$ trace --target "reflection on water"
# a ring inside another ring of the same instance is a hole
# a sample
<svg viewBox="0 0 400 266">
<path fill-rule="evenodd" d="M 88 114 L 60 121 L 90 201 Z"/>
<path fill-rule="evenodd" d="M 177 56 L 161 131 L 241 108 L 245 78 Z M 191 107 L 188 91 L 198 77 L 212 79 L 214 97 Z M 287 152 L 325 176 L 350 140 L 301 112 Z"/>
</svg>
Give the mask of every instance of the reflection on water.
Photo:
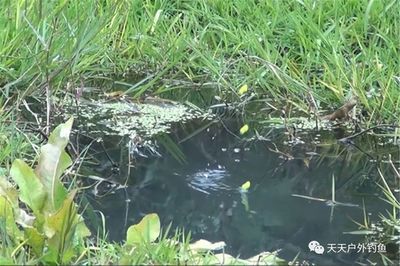
<svg viewBox="0 0 400 266">
<path fill-rule="evenodd" d="M 203 170 L 199 171 L 187 176 L 187 181 L 188 186 L 198 191 L 202 192 L 206 194 L 220 190 L 228 190 L 231 188 L 223 182 L 225 178 L 229 178 L 229 174 L 226 170 L 222 169 L 222 166 L 218 165 L 218 169 L 209 169 L 207 168 Z"/>
<path fill-rule="evenodd" d="M 322 256 L 309 252 L 308 243 L 313 239 L 326 246 L 329 243 L 357 243 L 363 241 L 363 237 L 342 233 L 359 229 L 352 220 L 363 221 L 363 211 L 361 207 L 365 204 L 370 219 L 377 219 L 369 213 L 384 213 L 388 206 L 378 198 L 380 190 L 376 183 L 379 179 L 374 161 L 380 160 L 378 140 L 369 137 L 357 146 L 348 146 L 336 143 L 334 135 L 329 132 L 298 132 L 303 141 L 295 145 L 283 145 L 287 137 L 281 129 L 271 130 L 267 137 L 272 140 L 244 142 L 231 135 L 220 124 L 214 126 L 179 145 L 186 157 L 186 164 L 181 164 L 168 153 L 161 150 L 162 157 L 148 158 L 130 162 L 133 167 L 127 167 L 127 151 L 124 145 L 118 145 L 110 138 L 105 144 L 109 156 L 120 165 L 120 173 L 114 173 L 106 167 L 86 169 L 86 173 L 112 179 L 115 182 L 123 183 L 127 180 L 128 187 L 107 192 L 112 184 L 103 183 L 97 188 L 106 194 L 88 195 L 94 208 L 102 211 L 105 215 L 110 238 L 119 242 L 125 238 L 126 226 L 135 223 L 146 214 L 152 212 L 158 213 L 164 225 L 182 226 L 187 230 L 191 230 L 193 239 L 203 238 L 213 241 L 224 241 L 228 244 L 227 252 L 244 257 L 251 256 L 262 251 L 281 250 L 280 256 L 289 260 L 294 258 L 300 251 L 300 258 L 319 263 L 352 263 L 361 254 L 331 254 Z M 252 184 L 244 199 L 238 188 L 249 179 Z M 329 204 L 332 199 L 332 175 L 335 179 L 335 200 L 344 204 L 340 205 Z M 104 164 L 109 160 L 99 148 L 99 153 L 94 156 Z M 173 137 L 178 141 L 187 135 L 177 131 Z M 296 197 L 293 194 L 322 199 L 322 201 Z"/>
</svg>

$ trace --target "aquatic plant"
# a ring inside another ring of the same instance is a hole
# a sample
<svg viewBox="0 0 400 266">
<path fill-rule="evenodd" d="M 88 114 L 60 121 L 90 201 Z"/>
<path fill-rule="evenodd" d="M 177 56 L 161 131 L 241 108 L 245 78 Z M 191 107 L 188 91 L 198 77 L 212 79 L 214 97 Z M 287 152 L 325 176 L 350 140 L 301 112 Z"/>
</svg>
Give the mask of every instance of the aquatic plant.
<svg viewBox="0 0 400 266">
<path fill-rule="evenodd" d="M 13 162 L 10 172 L 11 177 L 18 187 L 17 190 L 4 176 L 0 176 L 0 217 L 5 224 L 6 232 L 10 240 L 20 246 L 20 250 L 24 244 L 29 246 L 34 254 L 44 262 L 65 264 L 71 262 L 73 255 L 77 253 L 74 249 L 79 249 L 85 237 L 91 234 L 84 224 L 82 217 L 77 212 L 77 207 L 73 200 L 78 190 L 67 191 L 61 180 L 64 173 L 69 166 L 73 163 L 65 150 L 68 143 L 73 120 L 71 119 L 64 124 L 59 125 L 50 136 L 48 143 L 41 148 L 38 161 L 34 169 L 18 158 Z M 21 203 L 25 204 L 26 208 L 21 208 Z M 19 252 L 17 248 L 13 253 Z"/>
</svg>

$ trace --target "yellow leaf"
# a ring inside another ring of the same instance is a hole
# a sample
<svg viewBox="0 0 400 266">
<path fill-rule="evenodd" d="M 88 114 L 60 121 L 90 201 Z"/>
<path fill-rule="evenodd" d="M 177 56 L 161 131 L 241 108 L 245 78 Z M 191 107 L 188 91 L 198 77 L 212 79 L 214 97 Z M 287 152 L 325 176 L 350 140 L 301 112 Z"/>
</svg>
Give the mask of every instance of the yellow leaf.
<svg viewBox="0 0 400 266">
<path fill-rule="evenodd" d="M 242 189 L 247 191 L 250 187 L 251 185 L 250 181 L 246 181 L 244 184 L 243 183 L 241 187 Z"/>
<path fill-rule="evenodd" d="M 241 87 L 240 88 L 238 92 L 239 95 L 241 95 L 245 94 L 248 90 L 248 86 L 249 85 L 245 84 Z"/>
<path fill-rule="evenodd" d="M 240 128 L 240 134 L 242 135 L 246 133 L 249 129 L 249 126 L 246 124 Z"/>
<path fill-rule="evenodd" d="M 306 167 L 309 168 L 310 160 L 306 158 L 303 158 L 303 161 Z"/>
<path fill-rule="evenodd" d="M 124 96 L 124 92 L 122 91 L 112 91 L 114 92 L 104 93 L 104 95 L 108 98 L 119 98 Z"/>
</svg>

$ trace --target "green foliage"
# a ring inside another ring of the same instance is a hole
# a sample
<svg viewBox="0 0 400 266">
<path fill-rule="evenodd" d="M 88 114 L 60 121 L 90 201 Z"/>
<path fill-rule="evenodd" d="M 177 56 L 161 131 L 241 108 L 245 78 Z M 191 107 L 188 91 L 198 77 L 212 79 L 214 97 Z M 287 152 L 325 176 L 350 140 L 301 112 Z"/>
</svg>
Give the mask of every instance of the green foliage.
<svg viewBox="0 0 400 266">
<path fill-rule="evenodd" d="M 24 241 L 43 262 L 66 264 L 77 254 L 76 243 L 82 243 L 85 237 L 90 234 L 77 210 L 73 200 L 77 190 L 67 192 L 61 181 L 61 176 L 71 164 L 71 159 L 65 151 L 74 119 L 70 119 L 65 123 L 58 126 L 49 137 L 48 143 L 41 148 L 38 162 L 34 170 L 22 160 L 16 159 L 12 165 L 10 173 L 11 177 L 18 186 L 18 191 L 6 180 L 4 176 L 0 177 L 0 217 L 5 221 L 7 234 L 15 244 Z M 20 207 L 19 200 L 27 206 L 27 210 Z"/>
<path fill-rule="evenodd" d="M 138 224 L 130 226 L 127 231 L 127 235 L 126 244 L 128 245 L 132 245 L 144 243 L 150 243 L 155 241 L 159 237 L 160 231 L 160 221 L 158 215 L 154 213 L 145 216 Z"/>
<path fill-rule="evenodd" d="M 19 197 L 21 201 L 28 205 L 35 214 L 40 215 L 42 212 L 43 206 L 46 200 L 47 193 L 45 191 L 44 186 L 36 175 L 33 169 L 23 161 L 19 159 L 16 159 L 13 164 L 11 170 L 11 175 L 16 183 L 19 187 Z"/>
<path fill-rule="evenodd" d="M 213 243 L 203 239 L 199 240 L 192 244 L 189 244 L 190 236 L 186 236 L 178 231 L 174 237 L 168 237 L 169 227 L 164 234 L 161 233 L 159 216 L 155 212 L 147 215 L 137 224 L 130 226 L 127 231 L 127 239 L 125 243 L 118 252 L 120 256 L 118 264 L 122 265 L 153 264 L 178 264 L 201 265 L 214 265 L 218 264 L 223 265 L 286 265 L 286 261 L 279 258 L 276 253 L 263 252 L 253 257 L 246 260 L 232 257 L 232 256 L 223 252 L 215 255 L 214 251 L 223 249 L 226 245 L 224 242 L 219 242 Z"/>
<path fill-rule="evenodd" d="M 372 1 L 312 1 L 273 0 L 269 1 L 243 0 L 234 1 L 216 0 L 171 1 L 165 0 L 150 1 L 72 0 L 48 1 L 5 0 L 0 2 L 0 103 L 7 102 L 18 88 L 28 95 L 48 85 L 54 90 L 73 88 L 82 82 L 122 87 L 128 94 L 138 97 L 148 90 L 176 99 L 195 101 L 207 106 L 215 101 L 215 96 L 224 101 L 242 101 L 247 94 L 265 95 L 278 101 L 290 103 L 304 110 L 308 109 L 308 94 L 312 95 L 318 103 L 338 106 L 348 94 L 356 94 L 373 121 L 398 121 L 400 110 L 398 39 L 400 32 L 400 6 L 398 0 Z M 15 125 L 3 118 L 4 108 L 1 104 L 0 139 L 0 264 L 70 263 L 84 259 L 90 264 L 101 264 L 121 262 L 162 264 L 187 263 L 216 263 L 215 258 L 193 253 L 188 245 L 189 237 L 184 237 L 180 246 L 159 233 L 159 220 L 155 215 L 147 216 L 140 223 L 129 228 L 126 246 L 104 242 L 98 244 L 99 249 L 83 242 L 88 232 L 73 202 L 76 191 L 67 192 L 61 180 L 63 174 L 72 162 L 64 149 L 68 141 L 72 120 L 58 127 L 51 135 L 48 143 L 41 148 L 38 163 L 34 169 L 22 160 L 13 160 L 29 146 L 20 134 L 5 134 L 14 131 Z M 384 185 L 385 196 L 395 209 L 389 220 L 398 225 L 398 204 Z M 5 178 L 8 162 L 14 161 L 11 170 L 11 177 L 18 186 L 18 190 Z M 174 152 L 179 160 L 184 161 L 184 154 Z M 146 82 L 135 84 L 143 75 Z M 171 151 L 178 151 L 177 146 L 169 145 Z M 88 255 L 81 258 L 83 251 Z"/>
<path fill-rule="evenodd" d="M 14 160 L 10 172 L 11 179 L 19 186 L 17 190 L 4 175 L 0 175 L 0 264 L 76 264 L 80 263 L 93 264 L 173 264 L 177 263 L 202 264 L 253 264 L 253 261 L 236 259 L 227 254 L 220 254 L 214 255 L 211 251 L 225 246 L 224 242 L 213 243 L 203 240 L 189 245 L 190 235 L 185 237 L 177 232 L 173 238 L 168 237 L 169 227 L 162 235 L 159 216 L 154 213 L 146 215 L 138 224 L 128 227 L 126 243 L 122 245 L 116 243 L 112 244 L 98 238 L 95 244 L 87 238 L 90 233 L 84 222 L 83 218 L 77 213 L 77 207 L 74 201 L 77 189 L 68 192 L 61 181 L 62 177 L 66 170 L 71 164 L 71 159 L 65 151 L 69 138 L 73 122 L 72 118 L 65 123 L 58 126 L 51 134 L 47 144 L 41 147 L 38 161 L 34 169 L 23 161 L 19 159 Z M 270 254 L 264 258 L 266 262 L 273 258 L 275 262 L 281 260 L 275 255 Z"/>
<path fill-rule="evenodd" d="M 318 103 L 339 106 L 348 94 L 357 94 L 365 108 L 375 119 L 397 120 L 400 101 L 399 82 L 398 37 L 400 33 L 400 3 L 396 0 L 374 1 L 311 1 L 262 1 L 248 0 L 230 1 L 218 0 L 170 1 L 166 0 L 150 1 L 81 1 L 5 0 L 0 5 L 0 70 L 0 83 L 4 88 L 4 94 L 8 97 L 13 88 L 25 88 L 28 94 L 43 86 L 48 81 L 53 89 L 65 88 L 66 80 L 77 87 L 81 80 L 87 83 L 108 81 L 111 86 L 118 86 L 137 97 L 147 90 L 181 100 L 195 101 L 208 105 L 218 95 L 224 100 L 241 100 L 235 89 L 246 85 L 259 95 L 266 95 L 277 100 L 293 102 L 306 111 L 308 103 L 306 97 L 310 92 Z M 136 85 L 143 77 L 146 82 Z M 200 83 L 202 90 L 197 89 Z"/>
<path fill-rule="evenodd" d="M 1 96 L 0 97 L 0 160 L 0 175 L 3 175 L 6 171 L 6 170 L 15 158 L 17 158 L 20 156 L 27 156 L 26 152 L 30 149 L 30 145 L 27 143 L 25 138 L 22 133 L 16 130 L 17 128 L 21 128 L 17 123 L 15 118 L 12 113 L 6 114 L 2 113 L 4 109 L 6 109 L 4 105 L 2 105 Z M 32 134 L 28 134 L 32 142 L 35 142 L 35 138 Z"/>
</svg>

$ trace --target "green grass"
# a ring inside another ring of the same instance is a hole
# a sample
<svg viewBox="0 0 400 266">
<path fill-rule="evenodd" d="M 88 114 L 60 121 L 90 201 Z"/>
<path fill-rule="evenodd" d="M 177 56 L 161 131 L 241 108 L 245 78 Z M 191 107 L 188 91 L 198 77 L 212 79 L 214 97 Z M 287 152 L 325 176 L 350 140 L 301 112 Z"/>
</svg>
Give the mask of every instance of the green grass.
<svg viewBox="0 0 400 266">
<path fill-rule="evenodd" d="M 0 175 L 4 174 L 3 171 L 8 171 L 10 167 L 13 160 L 20 157 L 29 158 L 31 159 L 32 153 L 31 149 L 33 144 L 37 142 L 33 134 L 26 133 L 22 132 L 26 130 L 26 126 L 20 125 L 14 120 L 16 119 L 12 114 L 4 115 L 0 115 Z"/>
<path fill-rule="evenodd" d="M 216 103 L 215 96 L 228 101 L 241 101 L 236 91 L 245 83 L 259 97 L 267 97 L 282 103 L 288 102 L 305 110 L 310 103 L 309 97 L 314 98 L 321 107 L 338 106 L 350 95 L 357 94 L 367 114 L 367 122 L 398 122 L 400 99 L 400 2 L 396 0 L 296 0 L 238 0 L 234 1 L 216 0 L 116 0 L 64 0 L 54 1 L 32 0 L 2 0 L 0 5 L 0 133 L 0 175 L 6 175 L 13 159 L 27 156 L 28 148 L 35 147 L 37 141 L 15 130 L 18 119 L 8 107 L 20 105 L 22 97 L 41 93 L 47 85 L 55 93 L 68 91 L 73 92 L 75 87 L 96 85 L 105 90 L 123 90 L 131 96 L 138 97 L 148 93 L 183 101 L 188 100 L 203 107 Z M 179 256 L 187 255 L 187 237 L 179 248 L 163 238 L 157 245 L 138 250 L 134 258 L 136 263 L 174 264 Z M 106 242 L 103 236 L 87 244 L 85 253 L 75 258 L 75 263 L 98 264 L 118 263 L 123 252 L 121 246 Z M 0 230 L 1 238 L 0 258 L 11 258 L 15 264 L 36 264 L 37 260 L 23 247 L 7 241 L 4 230 Z M 398 225 L 398 219 L 392 214 L 384 219 Z M 393 204 L 397 215 L 399 205 Z M 204 257 L 203 263 L 212 258 Z"/>
<path fill-rule="evenodd" d="M 140 245 L 133 250 L 129 250 L 121 244 L 108 242 L 104 236 L 98 236 L 92 240 L 88 240 L 86 244 L 82 249 L 83 250 L 80 254 L 76 254 L 71 262 L 72 265 L 108 265 L 112 264 L 127 265 L 142 265 L 146 264 L 155 265 L 174 265 L 179 264 L 212 265 L 216 263 L 216 259 L 211 252 L 193 252 L 189 246 L 190 236 L 185 235 L 178 230 L 174 237 L 167 238 L 165 234 L 158 242 Z M 0 236 L 5 237 L 0 240 L 0 265 L 34 265 L 43 264 L 42 258 L 36 256 L 30 249 L 23 245 L 19 245 L 7 239 L 4 231 L 5 226 L 0 223 Z M 243 261 L 233 259 L 229 264 L 243 265 Z M 276 258 L 277 261 L 283 262 Z"/>
<path fill-rule="evenodd" d="M 399 114 L 399 66 L 400 4 L 397 0 L 377 1 L 341 0 L 310 1 L 254 1 L 242 0 L 227 2 L 223 0 L 137 1 L 77 1 L 8 0 L 0 3 L 0 22 L 3 26 L 0 32 L 0 82 L 3 94 L 8 98 L 16 88 L 29 94 L 48 84 L 55 90 L 63 90 L 84 84 L 102 84 L 108 89 L 117 85 L 133 96 L 141 96 L 145 91 L 181 100 L 187 99 L 207 107 L 216 95 L 228 100 L 237 99 L 236 90 L 245 83 L 260 95 L 266 95 L 280 101 L 292 101 L 305 109 L 309 91 L 320 104 L 337 106 L 350 94 L 357 94 L 366 110 L 371 116 L 371 121 L 391 120 L 396 121 Z M 142 86 L 133 86 L 142 77 L 150 77 Z"/>
</svg>

